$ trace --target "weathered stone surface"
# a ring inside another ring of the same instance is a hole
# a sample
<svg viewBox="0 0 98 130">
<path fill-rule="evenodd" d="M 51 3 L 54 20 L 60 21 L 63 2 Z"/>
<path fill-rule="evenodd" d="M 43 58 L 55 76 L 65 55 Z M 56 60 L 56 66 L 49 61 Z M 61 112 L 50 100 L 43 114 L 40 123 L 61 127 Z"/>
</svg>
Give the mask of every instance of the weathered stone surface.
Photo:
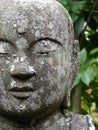
<svg viewBox="0 0 98 130">
<path fill-rule="evenodd" d="M 77 72 L 79 64 L 79 51 L 78 42 L 74 38 L 74 31 L 72 22 L 69 15 L 65 9 L 55 0 L 0 0 L 0 62 L 0 123 L 0 130 L 74 130 L 79 130 L 81 129 L 76 125 L 79 124 L 74 120 L 80 121 L 79 123 L 82 124 L 82 117 L 75 116 L 71 117 L 72 122 L 70 127 L 67 128 L 67 121 L 69 117 L 65 117 L 61 110 L 68 107 L 69 103 L 70 92 L 72 83 L 73 82 Z M 83 117 L 85 128 L 81 130 L 85 130 L 88 129 L 87 123 L 85 117 Z"/>
<path fill-rule="evenodd" d="M 69 112 L 65 113 L 66 124 L 68 125 L 66 125 L 68 130 L 95 130 L 95 127 L 93 123 L 92 122 L 92 118 L 88 115 L 84 115 L 86 116 L 72 113 Z"/>
</svg>

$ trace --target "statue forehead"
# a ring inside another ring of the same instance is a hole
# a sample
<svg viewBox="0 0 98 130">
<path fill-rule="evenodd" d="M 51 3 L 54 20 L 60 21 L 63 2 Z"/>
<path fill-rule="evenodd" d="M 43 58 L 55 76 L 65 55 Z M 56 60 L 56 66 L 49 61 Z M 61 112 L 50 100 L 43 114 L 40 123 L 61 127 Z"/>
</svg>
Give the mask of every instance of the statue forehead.
<svg viewBox="0 0 98 130">
<path fill-rule="evenodd" d="M 57 0 L 1 0 L 0 3 L 11 4 L 15 3 L 13 4 L 17 3 L 23 5 L 32 4 L 30 3 L 37 4 L 35 3 L 39 4 L 38 3 L 46 5 L 44 4 L 52 4 Z"/>
<path fill-rule="evenodd" d="M 13 30 L 14 31 L 14 28 L 17 28 L 19 32 L 24 32 L 27 28 L 32 29 L 32 35 L 36 35 L 33 37 L 37 38 L 44 37 L 48 37 L 54 39 L 55 39 L 63 44 L 66 40 L 70 39 L 69 36 L 69 34 L 72 27 L 72 33 L 73 31 L 72 24 L 70 24 L 70 19 L 67 13 L 63 8 L 62 6 L 58 4 L 55 0 L 1 0 L 0 3 L 1 6 L 0 11 L 0 15 L 1 19 L 0 24 L 1 22 L 0 27 L 3 32 L 8 34 L 4 34 L 7 35 L 9 34 L 9 32 Z M 15 32 L 13 32 L 13 36 L 15 33 Z M 6 29 L 7 27 L 7 31 Z"/>
<path fill-rule="evenodd" d="M 0 10 L 5 11 L 3 10 L 8 10 L 12 9 L 12 11 L 16 10 L 20 10 L 20 7 L 22 11 L 26 10 L 30 9 L 28 10 L 32 10 L 39 11 L 36 9 L 39 9 L 41 11 L 46 8 L 48 7 L 48 10 L 46 11 L 52 10 L 50 9 L 55 8 L 55 4 L 57 4 L 55 0 L 0 0 L 0 5 L 1 9 Z"/>
</svg>

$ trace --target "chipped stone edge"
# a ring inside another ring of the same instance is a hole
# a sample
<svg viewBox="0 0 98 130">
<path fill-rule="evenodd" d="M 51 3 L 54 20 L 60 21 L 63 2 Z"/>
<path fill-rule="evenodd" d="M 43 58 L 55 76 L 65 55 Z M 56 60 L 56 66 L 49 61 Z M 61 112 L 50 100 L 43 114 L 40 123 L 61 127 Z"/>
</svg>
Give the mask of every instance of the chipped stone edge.
<svg viewBox="0 0 98 130">
<path fill-rule="evenodd" d="M 96 129 L 93 123 L 93 120 L 90 115 L 86 115 L 88 124 L 88 130 L 96 130 Z"/>
</svg>

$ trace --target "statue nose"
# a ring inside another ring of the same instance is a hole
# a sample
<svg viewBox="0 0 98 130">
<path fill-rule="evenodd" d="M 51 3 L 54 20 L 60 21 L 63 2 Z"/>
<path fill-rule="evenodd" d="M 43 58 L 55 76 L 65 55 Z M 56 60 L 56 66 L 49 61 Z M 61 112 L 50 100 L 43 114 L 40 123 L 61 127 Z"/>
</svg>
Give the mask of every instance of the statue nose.
<svg viewBox="0 0 98 130">
<path fill-rule="evenodd" d="M 34 70 L 33 66 L 32 66 L 25 62 L 21 63 L 20 62 L 16 63 L 13 63 L 10 68 L 10 73 L 13 78 L 15 78 L 23 80 L 27 80 L 35 76 L 36 74 L 35 70 Z"/>
</svg>

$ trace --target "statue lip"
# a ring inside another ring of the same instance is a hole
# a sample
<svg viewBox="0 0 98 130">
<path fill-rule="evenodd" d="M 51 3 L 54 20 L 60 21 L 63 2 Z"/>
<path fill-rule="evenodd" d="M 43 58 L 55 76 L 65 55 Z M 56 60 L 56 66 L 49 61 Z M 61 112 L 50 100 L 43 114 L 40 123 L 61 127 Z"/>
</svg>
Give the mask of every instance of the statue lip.
<svg viewBox="0 0 98 130">
<path fill-rule="evenodd" d="M 33 88 L 29 87 L 14 87 L 9 90 L 12 96 L 16 98 L 21 100 L 29 98 L 34 90 Z"/>
<path fill-rule="evenodd" d="M 28 87 L 23 87 L 25 86 L 21 87 L 14 87 L 10 89 L 8 89 L 12 92 L 29 92 L 34 91 L 34 89 L 30 87 L 26 86 Z"/>
</svg>

